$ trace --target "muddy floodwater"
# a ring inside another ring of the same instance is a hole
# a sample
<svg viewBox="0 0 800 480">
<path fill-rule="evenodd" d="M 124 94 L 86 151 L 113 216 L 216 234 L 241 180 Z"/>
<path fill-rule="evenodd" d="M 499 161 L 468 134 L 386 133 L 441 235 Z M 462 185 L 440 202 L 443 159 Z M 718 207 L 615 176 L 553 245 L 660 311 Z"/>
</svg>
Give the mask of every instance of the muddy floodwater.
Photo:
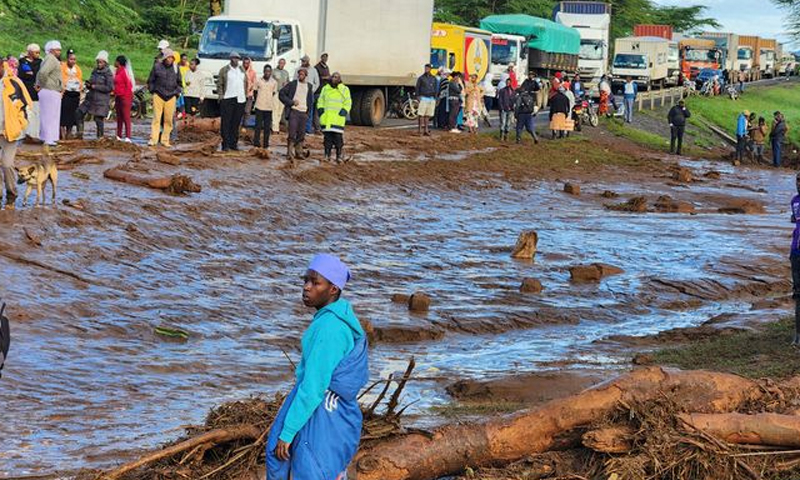
<svg viewBox="0 0 800 480">
<path fill-rule="evenodd" d="M 191 171 L 203 192 L 180 197 L 102 179 L 103 165 L 81 167 L 89 180 L 62 171 L 59 194 L 74 205 L 0 212 L 1 293 L 13 323 L 14 344 L 1 381 L 0 477 L 108 465 L 176 436 L 182 425 L 200 422 L 209 408 L 223 401 L 289 388 L 292 369 L 282 350 L 297 362 L 299 337 L 313 314 L 300 304 L 300 276 L 313 253 L 332 252 L 343 256 L 355 274 L 347 293 L 361 319 L 370 320 L 381 339 L 371 350 L 371 371 L 374 379 L 404 369 L 409 357 L 417 356 L 417 376 L 430 378 L 410 383 L 404 399 L 418 415 L 447 400 L 443 387 L 452 381 L 575 367 L 605 369 L 629 366 L 630 353 L 603 340 L 613 335 L 641 336 L 679 327 L 695 326 L 719 315 L 752 311 L 752 291 L 774 296 L 785 294 L 787 249 L 791 233 L 787 205 L 794 187 L 793 174 L 694 162 L 687 164 L 696 171 L 720 170 L 721 179 L 677 187 L 657 177 L 610 183 L 582 171 L 582 196 L 562 193 L 563 179 L 506 183 L 503 179 L 457 189 L 411 181 L 405 184 L 299 181 L 278 168 L 279 161 L 221 159 L 218 166 Z M 698 214 L 630 213 L 607 211 L 598 195 L 606 189 L 620 193 L 619 202 L 639 193 L 654 199 L 663 192 L 696 204 Z M 575 285 L 569 282 L 569 266 L 600 261 L 625 270 L 599 284 Z M 755 199 L 767 206 L 765 215 L 726 215 L 717 213 L 714 199 L 724 195 Z M 539 252 L 533 262 L 513 260 L 509 255 L 519 233 L 530 228 L 539 232 Z M 428 314 L 410 314 L 405 305 L 391 302 L 392 294 L 428 293 L 434 301 Z M 185 342 L 155 335 L 156 326 L 180 327 L 191 334 Z M 539 278 L 546 289 L 540 294 L 521 294 L 518 286 L 524 277 Z"/>
</svg>

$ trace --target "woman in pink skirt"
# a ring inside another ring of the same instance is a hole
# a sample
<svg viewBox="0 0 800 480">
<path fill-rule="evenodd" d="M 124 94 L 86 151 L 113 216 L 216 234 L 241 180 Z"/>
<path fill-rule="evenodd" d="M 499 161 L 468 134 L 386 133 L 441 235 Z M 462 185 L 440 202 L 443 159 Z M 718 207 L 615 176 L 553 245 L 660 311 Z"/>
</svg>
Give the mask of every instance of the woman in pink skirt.
<svg viewBox="0 0 800 480">
<path fill-rule="evenodd" d="M 45 48 L 46 56 L 37 75 L 36 82 L 36 87 L 38 91 L 40 107 L 40 138 L 47 147 L 56 146 L 60 133 L 60 121 L 63 84 L 60 58 L 62 49 L 59 41 L 53 40 L 46 44 Z"/>
</svg>

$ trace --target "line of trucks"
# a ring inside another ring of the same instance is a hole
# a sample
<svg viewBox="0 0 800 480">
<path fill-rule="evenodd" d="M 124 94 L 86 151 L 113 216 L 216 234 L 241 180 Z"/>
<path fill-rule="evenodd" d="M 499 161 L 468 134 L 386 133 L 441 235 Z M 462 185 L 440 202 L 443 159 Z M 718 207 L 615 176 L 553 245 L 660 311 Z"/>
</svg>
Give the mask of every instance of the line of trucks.
<svg viewBox="0 0 800 480">
<path fill-rule="evenodd" d="M 773 40 L 711 32 L 696 38 L 687 38 L 674 34 L 669 26 L 637 25 L 633 37 L 616 39 L 612 53 L 610 42 L 611 5 L 601 1 L 560 1 L 554 8 L 552 20 L 519 14 L 490 16 L 482 19 L 478 28 L 433 22 L 434 0 L 231 0 L 225 0 L 222 15 L 209 18 L 202 33 L 198 50 L 199 68 L 207 72 L 205 114 L 214 115 L 219 93 L 215 90 L 218 71 L 228 62 L 232 50 L 251 58 L 256 71 L 284 59 L 291 76 L 299 68 L 303 57 L 308 56 L 314 63 L 322 53 L 329 53 L 333 69 L 340 72 L 351 90 L 353 104 L 349 118 L 354 125 L 378 126 L 394 101 L 410 95 L 424 64 L 477 76 L 482 81 L 488 74 L 495 84 L 513 63 L 517 78 L 524 78 L 530 70 L 547 79 L 558 71 L 580 74 L 589 87 L 596 86 L 603 75 L 611 73 L 616 77 L 632 76 L 647 88 L 677 83 L 681 74 L 692 80 L 702 68 L 744 69 L 751 79 L 778 74 L 784 64 L 779 45 Z"/>
</svg>

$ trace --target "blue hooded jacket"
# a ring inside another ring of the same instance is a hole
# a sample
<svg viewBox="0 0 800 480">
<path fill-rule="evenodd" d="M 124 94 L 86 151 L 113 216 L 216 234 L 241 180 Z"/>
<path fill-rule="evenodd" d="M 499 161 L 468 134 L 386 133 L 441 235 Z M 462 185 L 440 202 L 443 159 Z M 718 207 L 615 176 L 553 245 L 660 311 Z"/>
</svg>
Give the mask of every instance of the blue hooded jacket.
<svg viewBox="0 0 800 480">
<path fill-rule="evenodd" d="M 266 448 L 267 460 L 267 480 L 288 480 L 291 473 L 292 480 L 335 480 L 345 469 L 357 451 L 362 427 L 362 415 L 357 400 L 358 393 L 368 380 L 367 339 L 348 301 L 340 299 L 316 313 L 302 340 L 303 355 L 297 370 L 297 383 L 281 408 L 271 428 Z M 291 444 L 290 460 L 285 462 L 278 460 L 274 453 L 279 439 Z"/>
<path fill-rule="evenodd" d="M 737 123 L 736 136 L 745 136 L 747 133 L 747 127 L 748 119 L 742 112 L 737 119 Z"/>
</svg>

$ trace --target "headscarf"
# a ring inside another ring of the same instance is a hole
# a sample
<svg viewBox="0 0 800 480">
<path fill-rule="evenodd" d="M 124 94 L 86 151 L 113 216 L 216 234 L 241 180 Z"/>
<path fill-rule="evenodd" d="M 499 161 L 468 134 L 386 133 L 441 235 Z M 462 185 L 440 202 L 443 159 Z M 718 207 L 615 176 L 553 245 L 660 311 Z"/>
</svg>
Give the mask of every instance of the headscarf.
<svg viewBox="0 0 800 480">
<path fill-rule="evenodd" d="M 346 284 L 350 279 L 351 275 L 349 269 L 340 259 L 332 255 L 326 254 L 317 254 L 312 260 L 307 269 L 315 271 L 327 279 L 331 283 L 336 286 L 343 291 Z"/>
<path fill-rule="evenodd" d="M 107 51 L 103 50 L 99 51 L 95 59 L 96 61 L 99 60 L 103 60 L 107 65 L 109 60 L 109 55 Z"/>
<path fill-rule="evenodd" d="M 126 71 L 129 77 L 131 85 L 131 90 L 132 94 L 134 92 L 136 87 L 135 80 L 134 72 L 132 67 L 132 63 L 129 58 L 126 64 Z"/>
<path fill-rule="evenodd" d="M 40 47 L 39 45 L 35 43 L 32 43 L 27 46 L 26 51 L 27 52 L 37 51 L 41 51 Z"/>
<path fill-rule="evenodd" d="M 45 48 L 45 53 L 49 55 L 51 51 L 55 49 L 61 50 L 63 48 L 58 40 L 51 40 L 46 43 Z"/>
</svg>

